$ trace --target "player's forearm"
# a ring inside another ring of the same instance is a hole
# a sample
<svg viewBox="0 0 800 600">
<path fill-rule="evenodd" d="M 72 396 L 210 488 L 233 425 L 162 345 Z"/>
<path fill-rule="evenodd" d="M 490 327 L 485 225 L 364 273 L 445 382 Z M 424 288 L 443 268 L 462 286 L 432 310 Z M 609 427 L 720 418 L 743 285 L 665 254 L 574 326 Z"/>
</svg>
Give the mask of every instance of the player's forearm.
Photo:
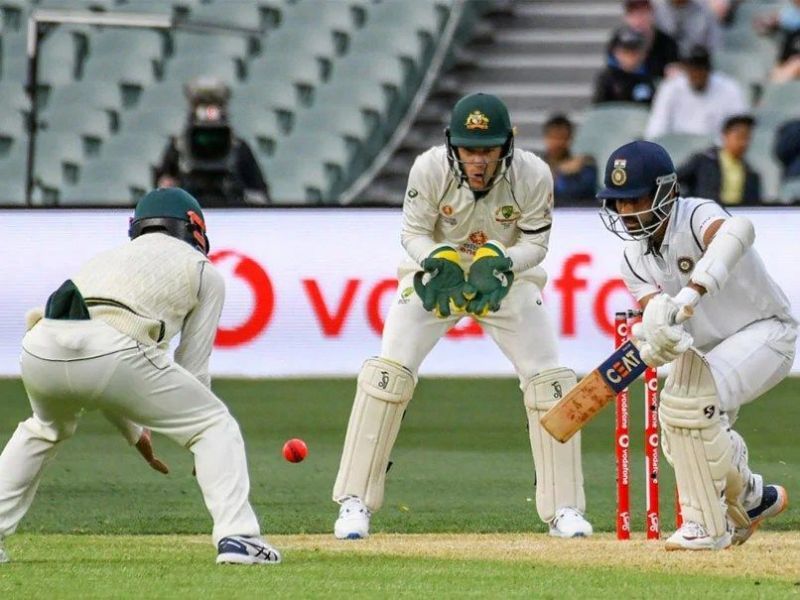
<svg viewBox="0 0 800 600">
<path fill-rule="evenodd" d="M 507 249 L 507 255 L 512 259 L 512 272 L 519 273 L 538 265 L 543 261 L 547 254 L 549 238 L 549 232 L 535 234 L 524 234 L 518 242 Z"/>
<path fill-rule="evenodd" d="M 733 270 L 744 255 L 754 243 L 755 233 L 752 223 L 744 217 L 736 216 L 725 220 L 712 235 L 705 252 L 702 257 L 697 263 L 691 276 L 690 283 L 703 293 L 715 294 L 724 286 Z"/>
<path fill-rule="evenodd" d="M 435 241 L 430 235 L 410 233 L 404 230 L 401 235 L 401 243 L 409 256 L 418 264 L 430 255 L 433 250 L 443 244 Z"/>
</svg>

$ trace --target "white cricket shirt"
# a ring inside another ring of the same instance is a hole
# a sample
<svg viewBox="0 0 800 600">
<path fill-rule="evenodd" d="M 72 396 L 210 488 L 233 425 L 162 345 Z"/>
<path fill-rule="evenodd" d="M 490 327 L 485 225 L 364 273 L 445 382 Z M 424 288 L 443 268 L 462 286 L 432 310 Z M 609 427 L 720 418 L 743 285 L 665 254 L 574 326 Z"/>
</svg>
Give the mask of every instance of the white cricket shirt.
<svg viewBox="0 0 800 600">
<path fill-rule="evenodd" d="M 703 239 L 706 230 L 715 220 L 728 218 L 729 214 L 718 204 L 711 200 L 696 198 L 680 198 L 674 205 L 659 255 L 648 251 L 647 241 L 635 241 L 626 243 L 621 268 L 623 278 L 632 295 L 638 300 L 651 294 L 662 292 L 674 296 L 689 282 L 692 271 L 705 250 Z M 786 295 L 769 275 L 757 251 L 751 247 L 736 265 L 722 289 L 714 295 L 704 294 L 695 308 L 695 315 L 684 324 L 686 329 L 694 338 L 696 348 L 706 351 L 753 322 L 774 318 L 796 326 Z"/>
<path fill-rule="evenodd" d="M 420 263 L 437 247 L 447 244 L 456 247 L 460 253 L 462 267 L 468 271 L 476 250 L 490 239 L 504 244 L 513 263 L 512 270 L 519 276 L 529 278 L 543 288 L 547 276 L 539 265 L 546 255 L 552 221 L 553 185 L 550 169 L 542 159 L 527 151 L 515 150 L 511 165 L 501 179 L 489 192 L 477 199 L 466 183 L 459 184 L 449 167 L 445 146 L 436 146 L 418 156 L 410 172 L 403 207 L 402 243 L 410 258 L 399 268 L 399 277 L 420 269 Z"/>
</svg>

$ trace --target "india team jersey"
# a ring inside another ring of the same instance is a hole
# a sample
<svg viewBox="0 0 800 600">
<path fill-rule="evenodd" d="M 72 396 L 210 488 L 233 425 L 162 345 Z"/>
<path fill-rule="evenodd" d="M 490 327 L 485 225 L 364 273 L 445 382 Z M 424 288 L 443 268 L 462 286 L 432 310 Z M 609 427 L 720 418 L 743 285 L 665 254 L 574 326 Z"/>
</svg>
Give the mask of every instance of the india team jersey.
<svg viewBox="0 0 800 600">
<path fill-rule="evenodd" d="M 623 278 L 629 290 L 637 300 L 652 294 L 663 292 L 673 296 L 689 283 L 692 271 L 705 250 L 703 238 L 708 227 L 717 220 L 726 218 L 730 215 L 715 201 L 697 198 L 680 198 L 673 207 L 664 240 L 658 253 L 648 250 L 647 241 L 636 241 L 626 244 L 621 267 Z M 714 295 L 705 294 L 696 306 L 693 318 L 685 323 L 685 329 L 693 335 L 696 347 L 705 352 L 746 326 L 757 321 L 773 318 L 796 325 L 787 297 L 767 272 L 762 260 L 754 248 L 750 248 L 736 265 L 722 289 Z"/>
<path fill-rule="evenodd" d="M 501 179 L 489 192 L 477 199 L 466 183 L 460 185 L 449 166 L 445 146 L 430 148 L 417 158 L 410 172 L 403 210 L 402 242 L 410 258 L 400 268 L 400 278 L 410 271 L 420 270 L 419 264 L 436 248 L 445 244 L 458 248 L 463 268 L 467 271 L 477 249 L 489 240 L 498 241 L 504 245 L 513 263 L 513 272 L 533 279 L 543 286 L 546 279 L 544 272 L 538 265 L 546 255 L 552 218 L 553 196 L 552 176 L 546 163 L 530 152 L 516 150 L 510 166 Z"/>
</svg>

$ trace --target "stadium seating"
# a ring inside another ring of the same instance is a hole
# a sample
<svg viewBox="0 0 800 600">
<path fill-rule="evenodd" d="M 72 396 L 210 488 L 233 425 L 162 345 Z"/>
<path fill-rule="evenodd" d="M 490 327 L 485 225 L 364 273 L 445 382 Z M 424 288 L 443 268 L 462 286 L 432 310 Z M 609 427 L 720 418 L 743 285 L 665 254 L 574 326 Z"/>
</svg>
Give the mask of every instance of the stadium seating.
<svg viewBox="0 0 800 600">
<path fill-rule="evenodd" d="M 792 203 L 800 203 L 800 178 L 793 178 L 784 182 L 781 186 L 779 197 L 780 201 L 787 204 Z"/>
<path fill-rule="evenodd" d="M 572 149 L 575 153 L 593 156 L 597 162 L 601 166 L 598 170 L 598 184 L 602 184 L 603 172 L 603 165 L 614 149 L 626 143 L 643 137 L 649 114 L 646 108 L 632 103 L 607 103 L 593 107 L 585 113 L 583 122 L 577 131 Z"/>
<path fill-rule="evenodd" d="M 780 168 L 773 154 L 773 150 L 775 133 L 774 128 L 764 127 L 756 125 L 747 155 L 747 159 L 755 170 L 761 175 L 762 196 L 767 204 L 779 200 L 780 182 Z"/>
<path fill-rule="evenodd" d="M 0 100 L 6 108 L 0 123 L 0 164 L 7 164 L 2 152 L 26 137 L 21 117 L 29 108 L 22 86 L 28 72 L 25 51 L 25 20 L 31 7 L 170 14 L 189 28 L 164 31 L 87 26 L 61 26 L 49 33 L 41 48 L 39 99 L 40 115 L 48 143 L 59 140 L 43 154 L 36 173 L 45 188 L 64 186 L 60 201 L 93 202 L 101 189 L 92 178 L 109 184 L 109 202 L 131 200 L 130 190 L 150 186 L 150 168 L 158 161 L 168 136 L 180 133 L 186 119 L 182 84 L 199 75 L 217 75 L 232 87 L 230 115 L 237 133 L 250 142 L 268 175 L 274 197 L 280 201 L 285 190 L 290 202 L 329 202 L 372 161 L 401 119 L 423 77 L 450 10 L 450 0 L 383 1 L 379 0 L 342 0 L 334 2 L 303 0 L 39 0 L 35 2 L 4 0 L 0 3 L 3 37 L 0 47 Z M 251 31 L 209 35 L 191 24 L 227 24 Z M 120 182 L 111 185 L 110 165 L 127 157 L 132 164 Z"/>
<path fill-rule="evenodd" d="M 680 133 L 671 133 L 656 137 L 653 141 L 664 147 L 670 155 L 676 168 L 683 164 L 691 155 L 704 150 L 715 144 L 714 138 L 710 136 Z"/>
<path fill-rule="evenodd" d="M 27 137 L 23 118 L 30 106 L 23 88 L 28 66 L 25 54 L 26 20 L 31 8 L 71 8 L 101 12 L 119 11 L 169 14 L 188 27 L 165 31 L 70 25 L 53 29 L 40 48 L 38 102 L 44 135 L 61 140 L 39 160 L 43 187 L 64 186 L 65 193 L 47 196 L 84 203 L 94 201 L 100 188 L 85 177 L 101 176 L 98 165 L 123 159 L 128 151 L 132 166 L 122 183 L 108 188 L 117 202 L 150 185 L 150 168 L 158 161 L 168 136 L 180 133 L 187 117 L 182 84 L 199 75 L 216 75 L 232 86 L 230 116 L 237 133 L 253 146 L 277 201 L 331 203 L 371 164 L 400 125 L 426 73 L 451 12 L 451 0 L 0 0 L 0 104 L 0 171 L 13 179 L 2 186 L 15 201 L 24 172 L 11 167 Z M 734 76 L 754 93 L 758 126 L 749 159 L 762 173 L 767 193 L 783 197 L 770 144 L 777 126 L 789 117 L 800 115 L 800 83 L 776 85 L 766 81 L 776 53 L 776 40 L 756 35 L 751 25 L 753 16 L 774 11 L 775 1 L 741 2 L 735 23 L 725 29 L 721 51 L 714 57 L 717 68 Z M 614 147 L 643 136 L 648 114 L 643 107 L 611 104 L 588 109 L 577 131 L 573 151 L 592 154 L 601 165 Z M 688 154 L 711 144 L 708 138 L 668 137 L 662 139 L 678 165 Z M 468 32 L 493 1 L 473 0 L 466 3 L 459 18 Z M 236 26 L 239 32 L 208 34 L 192 23 Z M 80 140 L 82 155 L 77 156 L 75 140 Z M 457 59 L 451 51 L 448 65 Z"/>
</svg>

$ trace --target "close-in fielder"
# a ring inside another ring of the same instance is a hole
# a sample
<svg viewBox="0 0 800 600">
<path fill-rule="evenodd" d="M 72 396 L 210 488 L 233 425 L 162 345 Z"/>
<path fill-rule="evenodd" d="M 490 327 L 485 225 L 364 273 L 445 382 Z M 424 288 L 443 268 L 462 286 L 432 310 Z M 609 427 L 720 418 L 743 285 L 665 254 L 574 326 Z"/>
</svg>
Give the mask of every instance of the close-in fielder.
<svg viewBox="0 0 800 600">
<path fill-rule="evenodd" d="M 0 562 L 8 562 L 1 540 L 14 531 L 30 506 L 45 468 L 55 455 L 60 444 L 73 435 L 82 409 L 101 409 L 131 440 L 142 440 L 142 426 L 165 435 L 193 452 L 197 480 L 212 518 L 218 563 L 267 564 L 280 562 L 280 553 L 260 538 L 260 527 L 249 501 L 249 483 L 244 444 L 237 422 L 211 390 L 208 363 L 224 299 L 224 280 L 206 256 L 209 248 L 201 207 L 193 197 L 179 188 L 152 191 L 138 202 L 129 230 L 131 241 L 95 256 L 49 297 L 45 310 L 32 310 L 27 317 L 28 330 L 22 342 L 21 375 L 34 414 L 20 423 L 0 456 Z M 180 343 L 172 359 L 169 352 L 169 341 L 180 332 Z M 159 467 L 145 434 L 151 467 Z"/>
<path fill-rule="evenodd" d="M 336 538 L 353 539 L 368 537 L 370 516 L 382 506 L 389 457 L 417 381 L 417 369 L 436 343 L 467 311 L 477 318 L 514 365 L 523 391 L 536 474 L 536 502 L 538 513 L 554 537 L 590 536 L 592 527 L 583 517 L 585 506 L 579 435 L 561 446 L 539 424 L 540 417 L 577 382 L 572 370 L 559 366 L 555 334 L 542 301 L 541 291 L 547 277 L 539 265 L 546 256 L 552 218 L 553 184 L 548 166 L 534 154 L 514 149 L 514 136 L 506 106 L 497 98 L 487 94 L 475 94 L 462 98 L 454 107 L 444 146 L 433 147 L 418 157 L 411 170 L 404 201 L 401 240 L 409 258 L 399 267 L 399 290 L 386 319 L 380 356 L 366 360 L 361 370 L 332 499 L 342 505 L 334 529 Z"/>
<path fill-rule="evenodd" d="M 684 523 L 665 543 L 668 550 L 720 549 L 745 542 L 762 521 L 781 512 L 789 503 L 785 489 L 778 485 L 768 485 L 749 468 L 746 441 L 732 428 L 741 407 L 762 395 L 787 376 L 794 361 L 797 326 L 785 294 L 767 272 L 754 246 L 755 233 L 751 221 L 741 216 L 732 216 L 712 200 L 679 197 L 676 174 L 670 155 L 657 144 L 638 140 L 620 147 L 607 159 L 604 188 L 597 196 L 603 201 L 601 215 L 607 228 L 628 241 L 620 268 L 628 289 L 644 308 L 642 323 L 633 330 L 645 362 L 653 367 L 673 363 L 661 397 L 659 412 L 664 452 L 675 473 Z M 693 317 L 679 326 L 674 323 L 676 314 L 683 306 L 693 307 Z"/>
</svg>

